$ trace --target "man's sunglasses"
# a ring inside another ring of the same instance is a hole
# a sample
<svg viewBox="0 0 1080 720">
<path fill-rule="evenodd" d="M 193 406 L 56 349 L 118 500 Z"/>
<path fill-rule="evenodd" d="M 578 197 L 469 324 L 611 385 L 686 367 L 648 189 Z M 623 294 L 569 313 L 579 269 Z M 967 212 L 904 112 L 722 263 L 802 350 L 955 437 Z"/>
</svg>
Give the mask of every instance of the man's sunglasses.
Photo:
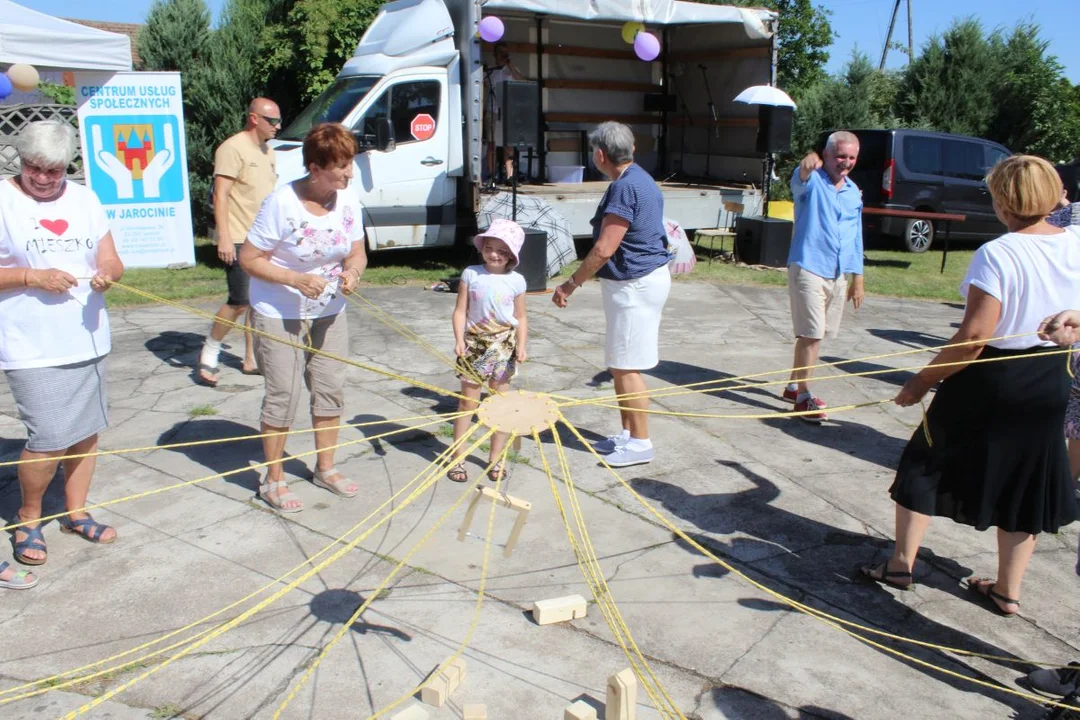
<svg viewBox="0 0 1080 720">
<path fill-rule="evenodd" d="M 259 117 L 263 118 L 266 122 L 272 126 L 280 126 L 282 121 L 281 117 L 273 117 L 260 114 L 259 113 Z"/>
</svg>

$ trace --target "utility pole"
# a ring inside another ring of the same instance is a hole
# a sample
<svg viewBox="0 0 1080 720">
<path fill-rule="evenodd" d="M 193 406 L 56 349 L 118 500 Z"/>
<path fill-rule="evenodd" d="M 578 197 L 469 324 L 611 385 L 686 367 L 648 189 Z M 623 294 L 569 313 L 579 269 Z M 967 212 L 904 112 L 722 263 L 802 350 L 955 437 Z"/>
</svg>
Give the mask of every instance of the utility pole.
<svg viewBox="0 0 1080 720">
<path fill-rule="evenodd" d="M 884 71 L 890 44 L 900 6 L 902 0 L 896 0 L 894 6 L 888 31 L 885 41 L 879 66 L 879 71 Z M 910 3 L 909 10 L 910 12 Z"/>
<path fill-rule="evenodd" d="M 907 8 L 908 34 L 908 41 L 909 63 L 913 62 L 914 58 L 913 27 L 912 12 L 912 0 L 906 0 Z"/>
</svg>

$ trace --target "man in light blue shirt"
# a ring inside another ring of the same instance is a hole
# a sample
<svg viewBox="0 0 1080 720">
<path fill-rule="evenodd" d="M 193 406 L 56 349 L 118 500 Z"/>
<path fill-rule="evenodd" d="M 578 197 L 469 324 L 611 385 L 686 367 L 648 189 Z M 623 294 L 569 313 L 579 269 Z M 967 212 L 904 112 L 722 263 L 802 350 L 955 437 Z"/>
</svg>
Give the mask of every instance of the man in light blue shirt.
<svg viewBox="0 0 1080 720">
<path fill-rule="evenodd" d="M 793 367 L 790 382 L 783 394 L 784 399 L 795 403 L 795 411 L 805 413 L 800 419 L 816 424 L 828 418 L 824 411 L 826 403 L 811 393 L 807 384 L 812 371 L 805 369 L 818 364 L 822 339 L 836 337 L 846 300 L 850 299 L 858 310 L 864 297 L 863 276 L 862 199 L 860 190 L 848 177 L 856 162 L 859 151 L 859 139 L 850 132 L 838 131 L 829 136 L 822 159 L 816 152 L 809 153 L 794 172 L 790 184 L 795 204 L 795 223 L 788 263 L 788 284 L 794 331 L 796 338 Z"/>
</svg>

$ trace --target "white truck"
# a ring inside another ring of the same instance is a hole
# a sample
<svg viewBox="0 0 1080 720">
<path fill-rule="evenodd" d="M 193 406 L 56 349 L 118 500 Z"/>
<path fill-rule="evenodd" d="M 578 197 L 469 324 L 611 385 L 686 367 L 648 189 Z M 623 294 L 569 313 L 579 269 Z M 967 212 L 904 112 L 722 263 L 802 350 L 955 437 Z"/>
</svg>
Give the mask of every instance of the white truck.
<svg viewBox="0 0 1080 720">
<path fill-rule="evenodd" d="M 725 202 L 757 209 L 764 154 L 755 151 L 758 117 L 755 107 L 732 102 L 744 87 L 774 83 L 777 15 L 771 11 L 666 0 L 397 0 L 384 6 L 331 86 L 279 133 L 276 143 L 279 184 L 304 175 L 300 146 L 307 131 L 320 121 L 340 122 L 353 129 L 361 143 L 352 184 L 364 205 L 370 250 L 445 246 L 476 232 L 478 213 L 485 199 L 481 182 L 484 153 L 485 57 L 492 49 L 477 34 L 481 15 L 501 18 L 512 61 L 535 86 L 536 136 L 518 166 L 531 178 L 517 192 L 541 197 L 566 219 L 575 238 L 591 235 L 590 219 L 607 185 L 592 172 L 584 183 L 543 183 L 552 166 L 590 166 L 586 132 L 602 121 L 619 120 L 634 128 L 637 162 L 656 177 L 665 195 L 665 214 L 689 230 L 725 225 Z M 622 37 L 626 22 L 640 22 L 661 40 L 662 54 L 652 62 L 642 62 Z"/>
</svg>

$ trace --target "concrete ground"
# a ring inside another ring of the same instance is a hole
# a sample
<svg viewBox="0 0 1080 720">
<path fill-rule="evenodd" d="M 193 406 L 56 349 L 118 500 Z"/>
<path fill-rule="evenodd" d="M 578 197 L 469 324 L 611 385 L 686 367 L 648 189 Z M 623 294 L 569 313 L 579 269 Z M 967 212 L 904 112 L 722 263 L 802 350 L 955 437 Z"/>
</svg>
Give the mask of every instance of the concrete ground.
<svg viewBox="0 0 1080 720">
<path fill-rule="evenodd" d="M 656 462 L 623 471 L 631 486 L 677 526 L 761 584 L 818 609 L 895 634 L 992 655 L 1062 663 L 1079 658 L 1075 528 L 1041 539 L 1024 586 L 1022 616 L 1005 621 L 970 600 L 961 580 L 996 572 L 994 535 L 940 520 L 931 525 L 911 593 L 853 582 L 854 565 L 884 558 L 891 546 L 893 508 L 886 492 L 902 449 L 921 413 L 888 404 L 841 413 L 819 428 L 794 419 L 652 417 Z M 942 673 L 921 663 L 1016 689 L 1029 666 L 952 655 L 883 638 L 878 649 L 787 606 L 712 562 L 660 524 L 570 434 L 561 430 L 591 538 L 622 616 L 668 692 L 688 718 L 770 720 L 785 718 L 1039 718 L 1043 710 L 1028 701 Z M 103 508 L 94 515 L 118 528 L 119 542 L 99 547 L 46 526 L 50 555 L 34 591 L 0 591 L 0 691 L 96 662 L 202 620 L 189 634 L 215 627 L 286 585 L 274 580 L 329 545 L 419 473 L 448 442 L 444 425 L 341 449 L 337 464 L 364 488 L 357 498 L 341 499 L 309 483 L 311 459 L 290 460 L 285 471 L 307 509 L 284 517 L 253 498 L 259 474 L 255 469 Z M 88 712 L 94 718 L 270 718 L 321 649 L 466 488 L 443 480 L 346 555 L 238 626 Z M 506 489 L 533 504 L 521 541 L 509 559 L 493 545 L 484 601 L 467 651 L 467 680 L 431 718 L 461 718 L 464 703 L 486 703 L 490 719 L 556 719 L 576 697 L 602 704 L 607 676 L 629 666 L 594 603 L 585 619 L 539 628 L 526 612 L 534 600 L 588 591 L 571 551 L 534 443 L 526 439 Z M 455 540 L 464 509 L 457 508 L 335 647 L 282 715 L 287 718 L 364 718 L 407 692 L 463 641 L 474 617 L 484 543 Z M 151 307 L 112 313 L 114 349 L 109 364 L 112 427 L 102 435 L 102 448 L 140 447 L 257 432 L 263 380 L 239 373 L 239 358 L 230 357 L 216 389 L 193 385 L 191 371 L 207 322 L 173 308 Z M 650 386 L 679 385 L 790 367 L 791 336 L 784 290 L 677 282 L 664 317 L 660 366 L 650 376 Z M 612 392 L 603 364 L 603 323 L 598 285 L 588 284 L 559 312 L 546 296 L 529 297 L 530 357 L 516 386 L 588 398 Z M 90 497 L 100 502 L 244 467 L 263 459 L 257 440 L 101 458 Z M 824 351 L 827 360 L 865 357 L 945 343 L 962 315 L 958 305 L 871 298 Z M 358 368 L 347 366 L 347 421 L 359 423 L 453 411 L 454 400 Z M 350 312 L 352 358 L 445 388 L 457 388 L 451 369 L 355 307 Z M 0 707 L 3 718 L 56 717 L 152 669 L 162 657 L 139 659 L 159 645 L 110 664 L 102 677 Z M 363 293 L 439 348 L 450 351 L 452 296 L 409 288 L 369 288 Z M 785 409 L 774 387 L 664 398 L 653 407 L 683 412 L 760 415 Z M 885 375 L 820 382 L 815 388 L 833 407 L 892 397 L 908 375 L 902 369 Z M 5 385 L 0 396 L 0 460 L 17 459 L 25 434 Z M 591 440 L 617 429 L 616 411 L 584 405 L 565 414 Z M 0 468 L 0 516 L 10 524 L 19 503 L 14 468 Z M 918 364 L 923 355 L 856 362 L 841 373 Z M 403 428 L 413 420 L 342 432 L 342 441 Z M 500 509 L 492 536 L 502 543 L 514 517 Z M 269 584 L 270 590 L 208 621 L 203 619 Z M 61 480 L 50 491 L 47 511 L 62 511 Z M 639 687 L 638 718 L 659 717 Z M 292 454 L 312 449 L 307 434 L 289 438 Z M 555 460 L 550 433 L 543 436 L 547 458 Z"/>
</svg>

